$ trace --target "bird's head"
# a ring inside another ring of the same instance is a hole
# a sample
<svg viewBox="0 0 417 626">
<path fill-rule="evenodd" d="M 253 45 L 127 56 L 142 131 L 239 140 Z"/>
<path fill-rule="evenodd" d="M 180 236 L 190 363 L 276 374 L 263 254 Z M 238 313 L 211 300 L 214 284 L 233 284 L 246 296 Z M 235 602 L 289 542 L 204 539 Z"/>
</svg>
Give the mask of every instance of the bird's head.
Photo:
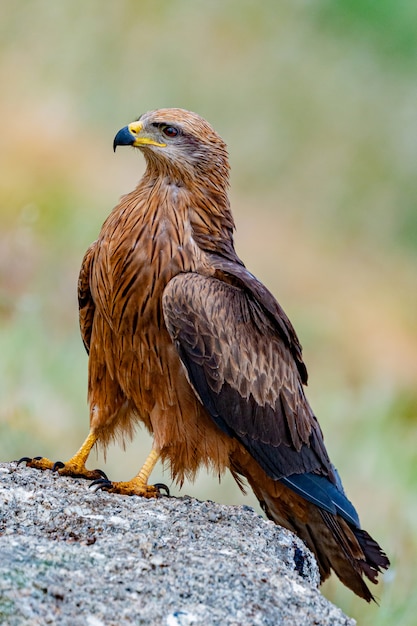
<svg viewBox="0 0 417 626">
<path fill-rule="evenodd" d="M 140 116 L 138 120 L 121 129 L 116 135 L 114 141 L 114 149 L 120 145 L 128 145 L 141 149 L 147 162 L 147 170 L 138 188 L 145 183 L 146 188 L 156 182 L 176 186 L 175 197 L 185 203 L 189 210 L 188 217 L 193 229 L 193 238 L 202 249 L 223 254 L 226 258 L 235 259 L 236 255 L 233 245 L 233 234 L 234 224 L 227 193 L 229 176 L 229 167 L 227 149 L 224 142 L 207 121 L 198 115 L 189 111 L 177 108 L 150 111 Z M 182 188 L 182 192 L 178 195 L 178 188 Z"/>
<path fill-rule="evenodd" d="M 114 150 L 121 145 L 128 145 L 139 148 L 143 153 L 149 165 L 156 169 L 160 172 L 170 170 L 191 176 L 197 174 L 212 177 L 218 177 L 227 183 L 229 168 L 226 144 L 205 119 L 194 113 L 183 109 L 173 108 L 150 111 L 140 116 L 138 120 L 121 129 L 116 135 L 113 144 Z"/>
</svg>

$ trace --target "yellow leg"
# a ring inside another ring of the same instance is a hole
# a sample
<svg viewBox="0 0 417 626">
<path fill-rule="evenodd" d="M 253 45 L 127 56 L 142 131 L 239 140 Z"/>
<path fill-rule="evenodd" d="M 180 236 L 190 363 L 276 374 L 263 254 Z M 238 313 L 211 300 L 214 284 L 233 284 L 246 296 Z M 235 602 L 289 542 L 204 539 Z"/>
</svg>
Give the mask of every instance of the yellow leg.
<svg viewBox="0 0 417 626">
<path fill-rule="evenodd" d="M 160 454 L 156 449 L 152 448 L 152 449 L 141 469 L 133 480 L 137 480 L 141 484 L 147 485 L 148 480 L 159 458 Z"/>
<path fill-rule="evenodd" d="M 97 440 L 97 434 L 90 432 L 83 444 L 73 457 L 57 470 L 63 475 L 82 476 L 91 479 L 96 476 L 97 470 L 89 471 L 85 465 L 92 448 Z"/>
<path fill-rule="evenodd" d="M 85 465 L 91 450 L 97 440 L 97 435 L 91 431 L 78 451 L 70 460 L 65 463 L 59 462 L 53 462 L 46 458 L 36 458 L 30 459 L 26 457 L 19 461 L 26 461 L 27 466 L 42 470 L 49 469 L 58 471 L 62 475 L 77 477 L 83 477 L 92 480 L 105 476 L 100 470 L 88 470 Z"/>
<path fill-rule="evenodd" d="M 150 453 L 141 469 L 135 477 L 129 481 L 124 482 L 96 481 L 97 486 L 110 492 L 117 493 L 124 495 L 136 495 L 148 498 L 157 497 L 160 495 L 158 486 L 148 485 L 148 480 L 160 456 L 159 452 L 153 448 Z"/>
</svg>

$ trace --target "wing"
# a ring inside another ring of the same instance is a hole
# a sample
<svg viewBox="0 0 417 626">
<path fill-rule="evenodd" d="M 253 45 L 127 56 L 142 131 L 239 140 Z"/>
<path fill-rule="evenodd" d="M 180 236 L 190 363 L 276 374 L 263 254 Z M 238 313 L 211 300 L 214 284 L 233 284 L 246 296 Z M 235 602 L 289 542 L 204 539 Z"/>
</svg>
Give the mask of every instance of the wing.
<svg viewBox="0 0 417 626">
<path fill-rule="evenodd" d="M 79 276 L 78 283 L 79 322 L 82 339 L 87 352 L 89 353 L 95 306 L 90 289 L 90 278 L 92 261 L 96 245 L 95 241 L 88 249 L 83 259 Z"/>
<path fill-rule="evenodd" d="M 302 348 L 295 331 L 289 319 L 275 298 L 263 284 L 253 275 L 249 272 L 237 256 L 235 262 L 227 259 L 220 255 L 214 254 L 209 254 L 210 265 L 215 269 L 214 276 L 238 286 L 251 295 L 262 307 L 265 313 L 270 319 L 276 331 L 284 343 L 289 349 L 299 372 L 303 384 L 307 384 L 308 377 L 307 370 L 302 358 Z"/>
<path fill-rule="evenodd" d="M 192 273 L 184 273 L 173 278 L 166 287 L 163 297 L 163 308 L 166 325 L 187 373 L 189 381 L 202 403 L 218 426 L 231 437 L 237 438 L 257 461 L 268 475 L 275 479 L 312 472 L 328 475 L 333 472 L 324 445 L 320 427 L 305 397 L 302 384 L 301 347 L 293 344 L 285 320 L 276 322 L 272 314 L 254 294 L 252 290 L 214 278 Z M 294 350 L 299 358 L 299 363 L 294 357 Z"/>
</svg>

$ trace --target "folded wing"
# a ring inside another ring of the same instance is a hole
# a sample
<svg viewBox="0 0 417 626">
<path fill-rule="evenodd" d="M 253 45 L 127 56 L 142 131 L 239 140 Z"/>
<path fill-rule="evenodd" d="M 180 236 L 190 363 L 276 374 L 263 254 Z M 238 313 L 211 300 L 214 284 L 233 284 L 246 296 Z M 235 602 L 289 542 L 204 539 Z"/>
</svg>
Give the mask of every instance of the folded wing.
<svg viewBox="0 0 417 626">
<path fill-rule="evenodd" d="M 237 438 L 271 478 L 280 479 L 296 474 L 315 472 L 325 476 L 333 475 L 333 470 L 325 449 L 320 427 L 305 397 L 300 370 L 293 356 L 290 341 L 283 339 L 282 329 L 250 290 L 238 284 L 194 273 L 184 273 L 173 278 L 164 291 L 163 308 L 166 325 L 187 373 L 191 385 L 217 425 L 230 436 Z"/>
</svg>

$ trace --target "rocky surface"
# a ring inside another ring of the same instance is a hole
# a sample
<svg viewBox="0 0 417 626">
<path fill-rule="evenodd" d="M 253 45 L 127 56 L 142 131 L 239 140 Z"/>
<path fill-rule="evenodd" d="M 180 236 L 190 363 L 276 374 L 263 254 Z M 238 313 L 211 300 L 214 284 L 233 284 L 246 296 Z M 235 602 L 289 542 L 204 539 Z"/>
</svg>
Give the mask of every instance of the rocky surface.
<svg viewBox="0 0 417 626">
<path fill-rule="evenodd" d="M 50 472 L 41 472 L 11 463 L 0 465 L 0 623 L 9 626 L 52 624 L 78 626 L 164 625 L 168 626 L 289 625 L 352 626 L 355 622 L 326 600 L 317 589 L 318 573 L 315 561 L 302 542 L 289 532 L 262 518 L 249 507 L 225 506 L 193 499 L 161 497 L 155 501 L 91 491 L 87 481 L 61 477 Z"/>
</svg>

